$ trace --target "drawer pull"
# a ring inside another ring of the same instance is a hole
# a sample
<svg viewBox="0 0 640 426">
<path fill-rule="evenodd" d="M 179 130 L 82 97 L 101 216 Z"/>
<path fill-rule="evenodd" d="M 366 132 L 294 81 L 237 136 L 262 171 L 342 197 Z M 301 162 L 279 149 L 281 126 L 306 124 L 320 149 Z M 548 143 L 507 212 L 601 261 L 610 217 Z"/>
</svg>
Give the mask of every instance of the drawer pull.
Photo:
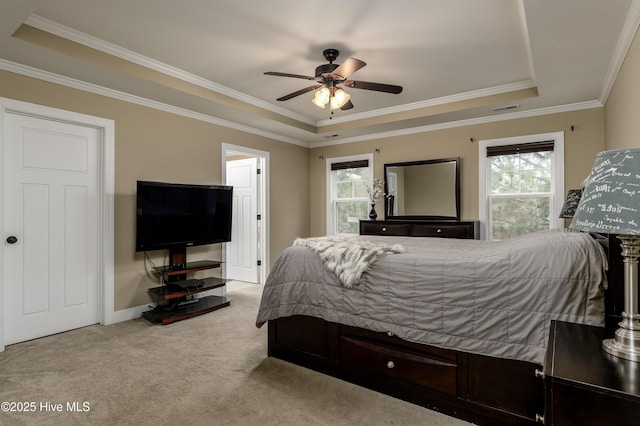
<svg viewBox="0 0 640 426">
<path fill-rule="evenodd" d="M 538 369 L 535 369 L 535 377 L 543 379 L 545 378 L 545 376 L 544 372 Z"/>
<path fill-rule="evenodd" d="M 383 232 L 386 232 L 387 230 L 386 226 L 385 228 L 384 226 L 382 229 Z"/>
<path fill-rule="evenodd" d="M 393 361 L 388 361 L 387 364 L 387 368 L 392 369 L 396 366 L 395 365 Z"/>
<path fill-rule="evenodd" d="M 543 424 L 545 424 L 544 416 L 541 415 L 536 413 L 535 418 L 536 423 Z"/>
<path fill-rule="evenodd" d="M 442 229 L 436 229 L 438 230 L 435 232 L 440 233 L 442 232 Z"/>
<path fill-rule="evenodd" d="M 387 335 L 391 337 L 394 336 L 394 333 L 390 331 L 389 332 L 388 330 Z"/>
</svg>

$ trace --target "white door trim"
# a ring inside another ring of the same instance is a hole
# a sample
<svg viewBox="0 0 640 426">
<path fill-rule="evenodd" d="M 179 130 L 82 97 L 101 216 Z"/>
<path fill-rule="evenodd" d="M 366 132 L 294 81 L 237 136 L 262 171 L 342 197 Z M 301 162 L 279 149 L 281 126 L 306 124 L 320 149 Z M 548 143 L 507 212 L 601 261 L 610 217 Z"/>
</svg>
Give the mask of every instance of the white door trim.
<svg viewBox="0 0 640 426">
<path fill-rule="evenodd" d="M 100 132 L 101 152 L 101 173 L 100 177 L 101 203 L 100 216 L 101 228 L 101 244 L 99 244 L 99 268 L 101 277 L 100 288 L 101 307 L 100 318 L 100 323 L 106 325 L 115 322 L 114 301 L 114 212 L 115 124 L 113 120 L 73 112 L 0 97 L 0 158 L 3 154 L 4 144 L 3 138 L 4 132 L 4 117 L 7 112 L 33 116 L 45 119 L 60 121 L 97 128 Z M 4 249 L 6 244 L 5 239 L 9 230 L 4 230 L 4 222 L 0 220 L 0 235 L 2 239 L 0 246 L 0 300 L 4 300 Z M 4 350 L 4 305 L 0 302 L 0 352 Z M 4 207 L 4 178 L 3 162 L 0 161 L 0 212 Z"/>
<path fill-rule="evenodd" d="M 261 263 L 259 274 L 259 283 L 264 284 L 268 275 L 270 262 L 269 254 L 270 240 L 270 197 L 269 190 L 270 186 L 269 179 L 269 152 L 226 143 L 222 143 L 221 148 L 221 161 L 222 183 L 226 184 L 226 158 L 229 153 L 240 153 L 261 158 L 261 177 L 258 191 L 263 195 L 259 197 L 259 210 L 261 215 L 261 240 L 259 252 Z M 224 263 L 226 260 L 226 251 L 223 245 L 222 258 Z"/>
</svg>

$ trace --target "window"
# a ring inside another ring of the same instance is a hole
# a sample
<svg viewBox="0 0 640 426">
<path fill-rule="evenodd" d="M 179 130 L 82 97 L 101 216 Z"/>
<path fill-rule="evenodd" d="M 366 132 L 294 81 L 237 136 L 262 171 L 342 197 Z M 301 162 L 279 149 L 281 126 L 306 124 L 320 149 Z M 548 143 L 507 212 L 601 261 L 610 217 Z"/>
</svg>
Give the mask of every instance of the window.
<svg viewBox="0 0 640 426">
<path fill-rule="evenodd" d="M 365 188 L 371 184 L 373 173 L 372 169 L 373 159 L 371 154 L 364 155 L 327 159 L 327 234 L 359 234 L 359 220 L 368 218 L 368 195 Z"/>
<path fill-rule="evenodd" d="M 558 217 L 564 191 L 563 154 L 563 133 L 545 134 L 480 142 L 479 216 L 482 223 L 481 230 L 482 238 L 497 240 L 509 238 L 533 232 L 562 226 L 562 222 Z"/>
</svg>

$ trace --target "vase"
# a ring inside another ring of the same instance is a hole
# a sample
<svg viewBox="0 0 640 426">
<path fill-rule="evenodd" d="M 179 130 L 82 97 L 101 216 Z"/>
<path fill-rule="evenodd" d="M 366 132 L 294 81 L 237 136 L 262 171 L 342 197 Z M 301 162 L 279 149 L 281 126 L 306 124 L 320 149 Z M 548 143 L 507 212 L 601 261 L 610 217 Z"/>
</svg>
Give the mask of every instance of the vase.
<svg viewBox="0 0 640 426">
<path fill-rule="evenodd" d="M 377 214 L 375 210 L 375 204 L 371 204 L 371 209 L 369 213 L 369 218 L 372 220 L 376 220 L 377 216 Z"/>
</svg>

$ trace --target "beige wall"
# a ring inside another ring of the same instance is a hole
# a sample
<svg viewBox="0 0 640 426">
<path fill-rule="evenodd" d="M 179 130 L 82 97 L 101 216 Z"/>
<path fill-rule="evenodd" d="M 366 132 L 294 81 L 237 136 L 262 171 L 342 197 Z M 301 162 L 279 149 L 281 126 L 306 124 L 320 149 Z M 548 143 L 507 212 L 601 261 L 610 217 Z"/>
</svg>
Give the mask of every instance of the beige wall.
<svg viewBox="0 0 640 426">
<path fill-rule="evenodd" d="M 605 150 L 629 148 L 640 148 L 640 36 L 637 32 L 631 45 L 605 106 L 606 137 Z"/>
<path fill-rule="evenodd" d="M 221 183 L 221 143 L 227 143 L 270 152 L 270 224 L 271 236 L 270 253 L 271 261 L 298 236 L 307 236 L 309 227 L 308 162 L 308 149 L 180 116 L 6 72 L 0 71 L 0 96 L 115 120 L 115 310 L 147 304 L 150 300 L 146 289 L 155 285 L 145 277 L 142 253 L 135 253 L 135 180 L 153 180 L 196 183 Z M 219 245 L 190 248 L 187 256 L 191 260 L 205 258 L 220 259 Z M 162 252 L 152 252 L 159 265 L 162 261 Z"/>
<path fill-rule="evenodd" d="M 461 220 L 475 220 L 478 216 L 478 140 L 561 131 L 565 131 L 565 188 L 576 188 L 589 173 L 595 154 L 605 148 L 604 108 L 594 109 L 456 128 L 327 147 L 308 149 L 191 119 L 10 73 L 0 71 L 0 96 L 84 113 L 114 120 L 116 130 L 115 305 L 117 310 L 149 303 L 146 288 L 154 286 L 144 275 L 142 256 L 134 252 L 135 181 L 140 179 L 203 183 L 220 183 L 221 143 L 228 143 L 270 152 L 271 235 L 270 256 L 272 261 L 298 236 L 325 235 L 326 212 L 325 207 L 326 158 L 374 152 L 374 176 L 382 180 L 384 163 L 440 158 L 461 157 Z M 189 249 L 189 259 L 220 257 L 219 249 L 215 246 Z"/>
<path fill-rule="evenodd" d="M 455 157 L 461 157 L 461 220 L 478 220 L 478 140 L 482 140 L 561 131 L 565 132 L 565 189 L 577 188 L 590 171 L 596 153 L 604 149 L 604 112 L 602 107 L 593 109 L 455 128 L 355 143 L 316 148 L 311 149 L 310 162 L 310 182 L 311 204 L 310 235 L 316 236 L 325 234 L 326 224 L 326 204 L 325 200 L 326 168 L 325 162 L 330 158 L 367 153 L 374 153 L 374 173 L 376 178 L 383 179 L 383 167 L 385 163 Z M 469 142 L 472 137 L 477 142 Z"/>
</svg>

